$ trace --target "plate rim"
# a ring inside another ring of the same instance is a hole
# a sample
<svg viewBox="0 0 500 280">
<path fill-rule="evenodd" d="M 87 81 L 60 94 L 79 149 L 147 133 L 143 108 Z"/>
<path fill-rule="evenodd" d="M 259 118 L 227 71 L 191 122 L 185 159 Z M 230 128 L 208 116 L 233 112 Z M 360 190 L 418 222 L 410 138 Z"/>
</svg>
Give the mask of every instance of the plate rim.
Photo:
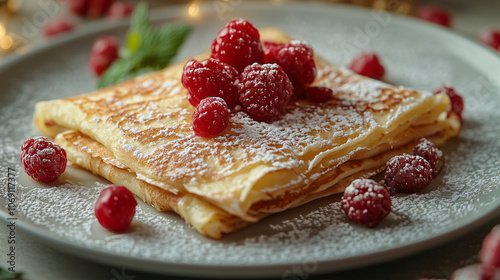
<svg viewBox="0 0 500 280">
<path fill-rule="evenodd" d="M 137 258 L 117 255 L 116 253 L 109 253 L 80 245 L 75 245 L 66 240 L 60 240 L 48 234 L 45 230 L 41 231 L 34 225 L 18 220 L 19 228 L 44 241 L 53 245 L 63 245 L 64 249 L 57 246 L 50 246 L 56 249 L 74 255 L 82 257 L 82 255 L 71 249 L 80 249 L 93 256 L 99 255 L 102 262 L 115 265 L 123 261 L 128 262 L 127 266 L 142 271 L 161 273 L 173 273 L 177 275 L 203 276 L 207 275 L 221 277 L 243 277 L 233 273 L 240 269 L 259 268 L 266 267 L 262 271 L 250 270 L 251 274 L 248 274 L 244 277 L 261 276 L 276 276 L 276 272 L 293 266 L 296 262 L 264 265 L 214 265 L 200 264 L 188 265 L 184 263 L 178 263 L 161 261 L 143 260 L 136 265 Z M 332 272 L 384 262 L 401 257 L 415 254 L 444 243 L 450 242 L 464 235 L 483 224 L 499 215 L 494 212 L 500 208 L 500 201 L 491 205 L 486 213 L 481 215 L 477 218 L 454 228 L 444 233 L 436 233 L 432 237 L 420 240 L 406 245 L 367 254 L 353 256 L 334 261 L 338 264 L 333 267 L 325 268 L 325 264 L 331 265 L 331 260 L 317 261 L 321 268 L 314 273 Z M 37 46 L 25 53 L 9 56 L 0 62 L 0 71 L 4 71 L 10 67 L 29 59 L 39 54 L 83 37 L 128 26 L 128 19 L 112 23 L 104 28 L 98 24 L 104 20 L 99 20 L 91 24 L 85 29 L 61 37 Z M 427 22 L 421 22 L 425 27 L 433 32 L 446 32 L 441 34 L 446 34 L 468 42 L 487 51 L 500 61 L 500 54 L 465 35 Z M 152 20 L 175 20 L 183 17 L 175 12 L 187 6 L 184 4 L 173 7 L 153 9 L 151 15 Z M 366 15 L 370 9 L 332 3 L 314 2 L 306 5 L 327 6 L 339 6 L 351 12 Z M 418 20 L 398 15 L 391 14 L 396 20 L 406 22 L 406 24 L 416 24 Z M 0 217 L 7 222 L 8 215 L 3 206 L 0 209 Z M 296 2 L 281 4 L 300 7 L 307 4 Z M 249 4 L 257 10 L 257 6 L 266 6 L 258 2 Z M 172 269 L 168 271 L 155 267 L 159 264 Z M 203 268 L 203 270 L 193 271 L 189 269 L 194 267 Z M 141 267 L 143 261 L 151 265 Z M 242 5 L 249 5 L 247 2 Z"/>
<path fill-rule="evenodd" d="M 227 279 L 232 278 L 240 279 L 254 277 L 274 277 L 281 276 L 291 268 L 298 265 L 297 261 L 277 264 L 239 265 L 204 264 L 189 264 L 177 262 L 169 262 L 125 256 L 90 248 L 79 244 L 75 245 L 66 240 L 61 240 L 55 237 L 45 230 L 41 231 L 35 226 L 20 220 L 16 220 L 16 225 L 23 231 L 40 240 L 55 250 L 91 261 L 98 261 L 103 264 L 128 267 L 138 271 L 168 275 L 199 277 L 219 277 Z M 422 239 L 406 245 L 361 255 L 352 256 L 337 260 L 332 266 L 332 260 L 315 261 L 318 268 L 313 274 L 331 273 L 378 264 L 417 254 L 435 247 L 450 243 L 472 231 L 478 227 L 498 217 L 494 210 L 465 225 L 459 226 L 443 234 L 434 234 L 431 238 Z M 8 214 L 0 208 L 0 219 L 7 223 Z M 241 269 L 245 269 L 245 275 L 241 275 Z M 196 271 L 192 270 L 197 267 Z"/>
</svg>

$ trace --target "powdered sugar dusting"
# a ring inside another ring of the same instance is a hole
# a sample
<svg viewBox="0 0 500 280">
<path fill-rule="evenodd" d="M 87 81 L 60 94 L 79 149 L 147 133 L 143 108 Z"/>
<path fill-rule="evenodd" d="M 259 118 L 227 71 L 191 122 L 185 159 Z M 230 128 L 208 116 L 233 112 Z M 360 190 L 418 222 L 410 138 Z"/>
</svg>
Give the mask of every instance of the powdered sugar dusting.
<svg viewBox="0 0 500 280">
<path fill-rule="evenodd" d="M 321 105 L 312 104 L 299 100 L 288 105 L 287 112 L 281 118 L 269 124 L 255 121 L 243 112 L 231 113 L 229 128 L 209 140 L 195 136 L 191 126 L 191 116 L 193 108 L 185 100 L 188 92 L 179 84 L 171 82 L 167 84 L 176 86 L 160 93 L 152 92 L 142 84 L 135 88 L 145 99 L 136 99 L 137 95 L 122 96 L 120 90 L 113 106 L 114 112 L 107 112 L 110 103 L 98 101 L 88 109 L 91 116 L 96 110 L 107 120 L 107 124 L 113 131 L 125 135 L 118 143 L 119 153 L 114 149 L 116 157 L 143 178 L 149 177 L 156 182 L 173 182 L 178 185 L 204 178 L 227 178 L 257 163 L 263 163 L 268 165 L 266 173 L 282 169 L 294 170 L 298 174 L 311 169 L 324 155 L 320 153 L 312 162 L 305 162 L 301 157 L 320 151 L 330 152 L 341 148 L 370 134 L 376 127 L 389 126 L 401 115 L 417 107 L 423 99 L 413 98 L 420 93 L 416 91 L 393 87 L 387 84 L 358 76 L 341 69 L 319 62 L 318 67 L 320 73 L 315 84 L 327 86 L 335 90 L 335 99 Z M 90 134 L 107 147 L 116 147 L 115 139 L 105 136 L 102 127 L 88 127 Z M 378 112 L 388 108 L 394 108 L 383 122 L 376 118 Z M 79 105 L 83 113 L 87 113 L 87 104 L 75 98 L 74 103 Z M 162 84 L 154 81 L 147 83 L 150 88 L 163 88 Z M 179 89 L 177 94 L 172 95 L 172 89 Z M 141 162 L 140 167 L 135 167 L 134 162 Z M 145 175 L 144 170 L 152 171 Z"/>
<path fill-rule="evenodd" d="M 23 131 L 32 134 L 34 128 L 20 129 L 18 134 L 7 134 L 3 130 L 1 158 L 6 165 L 17 170 L 19 184 L 16 192 L 19 203 L 18 218 L 29 222 L 39 231 L 71 243 L 118 255 L 125 254 L 141 259 L 163 261 L 167 263 L 236 265 L 244 263 L 250 265 L 302 262 L 305 256 L 310 260 L 340 260 L 349 256 L 357 256 L 405 245 L 411 242 L 425 239 L 456 227 L 473 217 L 496 206 L 495 197 L 500 191 L 500 166 L 498 161 L 500 145 L 497 140 L 500 129 L 498 111 L 484 111 L 468 112 L 461 137 L 444 148 L 446 164 L 442 172 L 423 193 L 404 195 L 399 194 L 393 197 L 393 211 L 376 229 L 370 230 L 349 222 L 340 208 L 340 196 L 331 197 L 273 216 L 218 242 L 213 242 L 201 237 L 187 226 L 182 219 L 171 213 L 159 214 L 150 207 L 141 203 L 131 229 L 124 234 L 114 235 L 100 228 L 93 215 L 93 204 L 100 191 L 107 183 L 83 171 L 70 168 L 63 176 L 58 187 L 48 187 L 37 184 L 21 171 L 18 159 L 20 143 L 26 136 Z M 28 124 L 31 120 L 28 108 L 20 102 L 0 113 L 0 120 L 8 123 L 10 118 L 16 117 L 18 121 Z M 6 205 L 6 177 L 1 177 L 0 205 Z M 274 124 L 261 123 L 258 131 L 246 131 L 255 137 Z M 237 123 L 244 116 L 237 114 L 232 120 Z"/>
<path fill-rule="evenodd" d="M 63 176 L 58 187 L 41 186 L 22 173 L 19 161 L 19 148 L 24 140 L 40 134 L 31 124 L 35 100 L 55 98 L 91 90 L 91 81 L 87 74 L 88 46 L 79 41 L 71 46 L 40 53 L 25 62 L 20 62 L 18 69 L 2 69 L 2 96 L 7 98 L 0 105 L 0 159 L 2 163 L 0 178 L 0 215 L 7 218 L 7 167 L 15 170 L 17 182 L 16 196 L 19 203 L 17 217 L 19 222 L 63 246 L 73 244 L 104 254 L 109 258 L 127 256 L 141 262 L 150 261 L 158 263 L 157 269 L 166 272 L 178 264 L 204 269 L 196 265 L 239 267 L 244 272 L 259 266 L 290 265 L 308 262 L 317 264 L 320 269 L 342 269 L 342 260 L 351 257 L 360 257 L 395 249 L 431 239 L 467 227 L 470 223 L 498 209 L 497 199 L 500 194 L 500 144 L 498 140 L 500 128 L 499 97 L 500 87 L 488 81 L 487 74 L 476 65 L 495 65 L 484 61 L 484 52 L 478 48 L 471 62 L 453 52 L 460 49 L 419 42 L 418 36 L 398 40 L 389 36 L 392 24 L 383 28 L 379 37 L 373 37 L 373 46 L 387 55 L 391 77 L 398 77 L 397 81 L 409 81 L 430 89 L 444 82 L 452 83 L 465 97 L 464 127 L 459 138 L 442 148 L 447 162 L 440 174 L 424 192 L 407 195 L 399 194 L 393 198 L 393 211 L 376 229 L 369 230 L 349 222 L 341 210 L 339 195 L 324 199 L 270 217 L 220 241 L 212 241 L 198 235 L 177 216 L 169 213 L 157 213 L 150 207 L 141 203 L 130 230 L 123 234 L 111 234 L 98 226 L 92 212 L 93 202 L 107 182 L 81 170 L 70 168 Z M 311 26 L 302 24 L 303 17 L 281 17 L 277 23 L 306 37 L 311 37 L 315 47 L 339 61 L 348 60 L 344 53 L 331 50 L 343 42 L 351 43 L 354 35 L 350 18 L 328 10 L 328 17 L 318 15 L 317 10 L 303 9 L 310 19 L 323 18 L 314 28 L 318 32 L 311 32 Z M 203 30 L 196 34 L 212 38 Z M 213 16 L 216 23 L 220 26 L 219 17 Z M 394 26 L 398 26 L 398 18 L 393 18 Z M 464 67 L 468 62 L 478 67 Z M 332 20 L 338 20 L 338 24 L 332 24 Z M 191 53 L 199 52 L 190 48 Z"/>
</svg>

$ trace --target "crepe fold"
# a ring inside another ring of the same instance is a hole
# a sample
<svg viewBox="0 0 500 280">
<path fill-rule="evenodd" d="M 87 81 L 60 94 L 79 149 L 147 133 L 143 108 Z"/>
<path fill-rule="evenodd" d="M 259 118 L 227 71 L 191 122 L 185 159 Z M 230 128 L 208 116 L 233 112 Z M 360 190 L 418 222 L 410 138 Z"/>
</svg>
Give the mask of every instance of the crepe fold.
<svg viewBox="0 0 500 280">
<path fill-rule="evenodd" d="M 264 217 L 327 195 L 342 192 L 353 179 L 371 176 L 383 170 L 386 161 L 395 155 L 411 151 L 417 140 L 424 137 L 440 145 L 459 134 L 461 124 L 459 118 L 452 112 L 449 98 L 444 94 L 433 95 L 425 92 L 394 86 L 351 73 L 316 57 L 318 73 L 313 85 L 331 88 L 335 94 L 331 100 L 323 103 L 312 103 L 302 99 L 293 100 L 287 107 L 287 112 L 281 119 L 271 123 L 255 122 L 244 112 L 231 112 L 229 126 L 218 135 L 208 138 L 195 136 L 191 127 L 191 118 L 194 108 L 187 100 L 187 92 L 180 82 L 183 64 L 173 65 L 161 71 L 145 75 L 102 90 L 70 98 L 37 102 L 34 121 L 41 132 L 51 137 L 66 150 L 70 161 L 117 184 L 123 185 L 159 211 L 175 211 L 203 235 L 216 239 L 235 231 Z M 273 28 L 261 29 L 262 40 L 284 42 L 291 40 L 285 33 Z"/>
</svg>

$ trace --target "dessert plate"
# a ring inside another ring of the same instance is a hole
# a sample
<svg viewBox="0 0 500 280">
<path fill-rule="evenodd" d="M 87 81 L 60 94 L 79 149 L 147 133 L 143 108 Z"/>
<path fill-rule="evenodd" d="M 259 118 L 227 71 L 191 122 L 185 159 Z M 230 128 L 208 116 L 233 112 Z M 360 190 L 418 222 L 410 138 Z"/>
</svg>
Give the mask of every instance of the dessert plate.
<svg viewBox="0 0 500 280">
<path fill-rule="evenodd" d="M 93 216 L 93 205 L 101 189 L 110 183 L 85 171 L 70 166 L 64 176 L 54 185 L 38 184 L 24 174 L 18 158 L 21 144 L 26 139 L 40 134 L 31 122 L 35 101 L 64 97 L 92 91 L 96 82 L 88 69 L 89 51 L 94 39 L 105 34 L 123 37 L 127 29 L 126 23 L 92 23 L 78 31 L 46 44 L 22 56 L 9 58 L 0 65 L 1 88 L 0 101 L 0 160 L 2 167 L 0 191 L 0 215 L 4 221 L 14 217 L 18 226 L 63 251 L 96 261 L 151 272 L 194 276 L 235 277 L 277 276 L 292 277 L 296 272 L 312 274 L 363 266 L 411 254 L 447 241 L 475 228 L 495 215 L 500 208 L 500 142 L 500 79 L 493 73 L 500 73 L 500 56 L 474 42 L 447 30 L 409 18 L 347 6 L 321 3 L 286 3 L 273 5 L 238 1 L 210 1 L 198 7 L 176 6 L 152 11 L 154 22 L 187 22 L 193 26 L 193 31 L 179 53 L 178 61 L 207 49 L 219 28 L 232 18 L 242 17 L 251 21 L 258 27 L 275 26 L 297 38 L 308 41 L 317 53 L 337 65 L 345 65 L 361 50 L 374 50 L 379 54 L 388 71 L 387 82 L 424 90 L 431 90 L 443 84 L 453 85 L 465 98 L 464 128 L 460 136 L 443 148 L 446 158 L 445 168 L 426 191 L 417 194 L 397 195 L 393 198 L 393 211 L 376 229 L 368 229 L 349 222 L 341 210 L 339 194 L 273 216 L 218 241 L 207 239 L 188 227 L 181 218 L 172 213 L 157 213 L 147 205 L 140 203 L 132 225 L 124 234 L 113 234 L 103 229 Z"/>
</svg>

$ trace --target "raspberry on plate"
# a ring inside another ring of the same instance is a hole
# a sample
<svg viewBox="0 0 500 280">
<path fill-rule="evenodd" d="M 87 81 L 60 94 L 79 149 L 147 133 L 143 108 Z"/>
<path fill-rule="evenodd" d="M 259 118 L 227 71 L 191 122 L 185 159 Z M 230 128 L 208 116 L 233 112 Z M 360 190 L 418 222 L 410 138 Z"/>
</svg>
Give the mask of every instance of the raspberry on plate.
<svg viewBox="0 0 500 280">
<path fill-rule="evenodd" d="M 223 62 L 212 59 L 210 59 L 199 62 L 191 58 L 185 65 L 182 75 L 181 81 L 188 91 L 188 99 L 193 106 L 197 106 L 200 102 L 202 100 L 208 97 L 219 97 L 224 99 L 230 109 L 235 107 L 239 99 L 238 84 L 239 75 L 235 68 Z"/>
<path fill-rule="evenodd" d="M 88 8 L 86 14 L 87 16 L 95 18 L 104 16 L 110 7 L 114 0 L 89 0 Z"/>
<path fill-rule="evenodd" d="M 496 225 L 491 231 L 484 239 L 482 245 L 479 256 L 481 263 L 489 265 L 500 268 L 500 225 Z"/>
<path fill-rule="evenodd" d="M 114 37 L 110 36 L 104 36 L 99 38 L 94 42 L 91 50 L 90 61 L 90 66 L 94 73 L 98 76 L 102 75 L 117 58 L 118 60 L 120 43 L 118 39 Z"/>
<path fill-rule="evenodd" d="M 306 96 L 308 100 L 319 103 L 327 101 L 331 99 L 333 95 L 333 91 L 329 88 L 323 87 L 309 87 L 304 91 L 306 92 Z"/>
<path fill-rule="evenodd" d="M 385 69 L 382 65 L 377 55 L 373 52 L 364 52 L 357 55 L 351 62 L 348 67 L 354 72 L 361 75 L 369 77 L 373 79 L 382 80 L 385 74 Z"/>
<path fill-rule="evenodd" d="M 440 164 L 442 163 L 443 155 L 442 151 L 437 148 L 433 143 L 425 138 L 422 138 L 416 146 L 414 147 L 413 152 L 414 155 L 420 156 L 427 160 L 430 164 L 432 168 L 433 172 L 433 177 L 435 177 L 439 172 L 441 168 Z"/>
<path fill-rule="evenodd" d="M 94 18 L 103 16 L 107 13 L 114 1 L 115 0 L 67 0 L 69 7 L 70 11 L 77 15 L 81 16 L 85 16 L 94 17 Z"/>
<path fill-rule="evenodd" d="M 244 69 L 245 67 L 253 63 L 264 63 L 264 54 L 258 30 L 249 22 L 242 19 L 236 19 L 228 22 L 218 33 L 211 46 L 211 58 L 221 61 L 234 67 L 240 74 Z"/>
<path fill-rule="evenodd" d="M 432 182 L 432 166 L 427 160 L 420 156 L 414 155 L 402 155 L 400 156 L 396 156 L 390 159 L 386 164 L 385 183 L 389 189 L 393 189 L 400 192 L 417 192 L 426 188 Z"/>
<path fill-rule="evenodd" d="M 462 97 L 458 94 L 456 92 L 453 87 L 443 85 L 433 91 L 434 94 L 445 93 L 449 96 L 451 103 L 453 112 L 458 115 L 461 121 L 462 119 L 462 115 L 464 107 L 464 102 Z"/>
<path fill-rule="evenodd" d="M 51 20 L 45 25 L 44 30 L 44 34 L 46 37 L 50 37 L 71 31 L 74 27 L 72 21 L 71 23 L 68 19 L 61 17 L 63 18 L 56 18 Z"/>
<path fill-rule="evenodd" d="M 478 37 L 481 42 L 489 46 L 498 51 L 500 51 L 500 28 L 496 28 L 490 27 L 484 29 L 480 32 Z"/>
<path fill-rule="evenodd" d="M 432 4 L 428 4 L 430 5 L 425 5 L 419 8 L 416 13 L 417 18 L 430 22 L 446 27 L 451 27 L 452 17 L 450 12 L 445 7 L 438 5 Z"/>
<path fill-rule="evenodd" d="M 67 0 L 67 1 L 70 11 L 76 14 L 81 16 L 85 16 L 87 12 L 89 3 L 89 0 Z"/>
<path fill-rule="evenodd" d="M 226 103 L 223 98 L 217 97 L 209 97 L 202 100 L 196 108 L 193 114 L 192 119 L 192 126 L 194 131 L 197 136 L 206 137 L 217 134 L 225 129 L 229 122 L 229 115 L 228 108 Z"/>
<path fill-rule="evenodd" d="M 350 220 L 374 229 L 391 211 L 391 206 L 392 204 L 390 196 L 386 189 L 371 179 L 356 179 L 345 189 L 341 202 L 342 208 Z"/>
<path fill-rule="evenodd" d="M 67 162 L 66 151 L 58 145 L 52 142 L 47 137 L 35 137 L 25 141 L 21 147 L 20 159 L 26 173 L 35 180 L 40 182 L 47 183 L 53 182 L 57 180 L 61 174 L 65 171 Z"/>
<path fill-rule="evenodd" d="M 306 86 L 312 83 L 316 76 L 317 71 L 314 59 L 313 58 L 313 51 L 307 42 L 297 40 L 293 40 L 281 47 L 277 46 L 276 48 L 280 48 L 276 55 L 276 61 L 283 69 L 288 76 L 294 87 L 302 86 Z"/>
<path fill-rule="evenodd" d="M 125 2 L 115 2 L 113 3 L 112 3 L 107 12 L 107 16 L 111 18 L 117 18 L 115 19 L 122 18 L 128 16 L 133 13 L 134 7 L 131 3 Z"/>
<path fill-rule="evenodd" d="M 254 120 L 259 121 L 271 122 L 275 120 L 286 112 L 286 108 L 293 94 L 293 87 L 288 77 L 281 67 L 277 64 L 266 64 L 262 65 L 255 63 L 245 68 L 241 76 L 241 81 L 239 85 L 240 101 L 244 109 Z"/>
<path fill-rule="evenodd" d="M 264 41 L 263 43 L 264 59 L 264 63 L 277 63 L 277 53 L 286 45 L 284 44 L 277 43 L 266 41 Z"/>
<path fill-rule="evenodd" d="M 133 194 L 126 188 L 122 186 L 111 186 L 102 190 L 95 204 L 94 211 L 98 222 L 105 228 L 115 232 L 123 232 L 128 228 L 136 212 L 137 201 L 135 199 Z"/>
</svg>

